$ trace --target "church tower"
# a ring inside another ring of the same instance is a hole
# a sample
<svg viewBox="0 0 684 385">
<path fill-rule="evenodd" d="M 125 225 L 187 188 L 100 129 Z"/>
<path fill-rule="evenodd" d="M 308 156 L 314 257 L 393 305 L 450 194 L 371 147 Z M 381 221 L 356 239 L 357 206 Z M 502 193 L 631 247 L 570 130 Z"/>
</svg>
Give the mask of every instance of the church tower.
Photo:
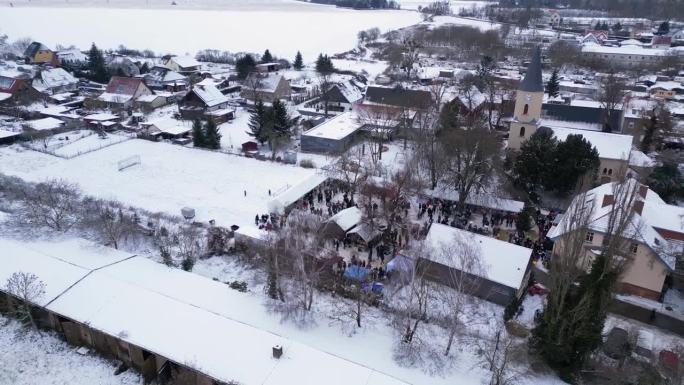
<svg viewBox="0 0 684 385">
<path fill-rule="evenodd" d="M 513 120 L 511 120 L 508 143 L 508 147 L 512 149 L 519 150 L 523 142 L 530 138 L 537 130 L 541 114 L 544 92 L 544 87 L 542 81 L 542 69 L 540 48 L 537 48 L 529 65 L 525 76 L 516 93 L 516 99 Z"/>
</svg>

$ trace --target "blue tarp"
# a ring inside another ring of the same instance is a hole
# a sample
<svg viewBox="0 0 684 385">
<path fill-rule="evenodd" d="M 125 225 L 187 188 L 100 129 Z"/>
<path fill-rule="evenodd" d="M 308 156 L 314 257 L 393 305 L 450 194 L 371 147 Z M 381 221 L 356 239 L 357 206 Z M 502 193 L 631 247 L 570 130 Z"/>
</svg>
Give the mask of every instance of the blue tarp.
<svg viewBox="0 0 684 385">
<path fill-rule="evenodd" d="M 353 279 L 359 281 L 364 281 L 369 273 L 369 269 L 359 266 L 355 265 L 351 265 L 346 269 L 344 273 L 344 277 L 348 279 Z"/>
</svg>

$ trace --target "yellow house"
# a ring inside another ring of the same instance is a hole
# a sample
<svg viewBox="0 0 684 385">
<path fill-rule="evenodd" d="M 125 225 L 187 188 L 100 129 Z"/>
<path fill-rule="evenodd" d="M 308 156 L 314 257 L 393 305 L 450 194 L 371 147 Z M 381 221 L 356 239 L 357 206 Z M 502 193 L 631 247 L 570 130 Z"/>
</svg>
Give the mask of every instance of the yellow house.
<svg viewBox="0 0 684 385">
<path fill-rule="evenodd" d="M 602 252 L 608 232 L 609 222 L 616 207 L 614 203 L 632 191 L 638 192 L 628 211 L 634 212 L 620 237 L 623 241 L 621 258 L 625 265 L 618 287 L 619 293 L 639 296 L 654 300 L 660 300 L 666 277 L 674 270 L 677 254 L 682 252 L 681 246 L 677 246 L 684 238 L 684 229 L 681 217 L 684 213 L 684 208 L 667 204 L 653 191 L 631 178 L 621 183 L 615 182 L 603 184 L 575 198 L 566 213 L 560 218 L 559 223 L 550 230 L 547 236 L 554 241 L 553 254 L 552 258 L 561 254 L 571 240 L 584 240 L 584 253 L 576 263 L 587 270 L 594 258 Z M 578 220 L 569 214 L 578 211 L 586 213 L 588 221 L 586 227 L 577 227 Z"/>
<path fill-rule="evenodd" d="M 25 49 L 24 56 L 27 62 L 37 64 L 49 63 L 54 65 L 58 65 L 58 59 L 55 53 L 47 47 L 41 43 L 37 42 L 33 42 Z"/>
</svg>

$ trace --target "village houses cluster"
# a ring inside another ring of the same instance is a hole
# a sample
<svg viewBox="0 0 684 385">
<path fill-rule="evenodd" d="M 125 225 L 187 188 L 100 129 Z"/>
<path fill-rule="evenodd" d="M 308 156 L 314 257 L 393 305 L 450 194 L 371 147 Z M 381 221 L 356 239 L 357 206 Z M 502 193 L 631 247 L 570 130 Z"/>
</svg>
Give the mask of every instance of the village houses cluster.
<svg viewBox="0 0 684 385">
<path fill-rule="evenodd" d="M 682 381 L 684 324 L 684 22 L 574 15 L 561 9 L 545 9 L 529 26 L 481 31 L 453 20 L 487 21 L 426 13 L 425 22 L 397 31 L 364 31 L 355 50 L 330 56 L 281 58 L 272 53 L 164 54 L 126 49 L 48 47 L 39 41 L 0 44 L 0 313 L 17 314 L 30 325 L 55 331 L 70 344 L 116 360 L 121 371 L 132 368 L 146 384 L 290 384 L 399 385 L 427 383 L 433 374 L 414 367 L 458 354 L 472 354 L 478 374 L 491 384 L 544 383 L 548 376 L 506 361 L 514 346 L 527 346 L 559 375 L 547 384 L 578 381 L 587 365 L 602 376 L 613 377 L 615 368 L 633 365 L 621 375 L 633 380 L 652 368 L 667 385 Z M 371 344 L 366 354 L 341 332 L 315 337 L 316 329 L 343 322 L 356 331 L 373 321 L 389 330 L 387 360 L 374 360 Z M 589 336 L 553 334 L 551 306 Z M 590 346 L 563 363 L 550 335 L 565 343 Z M 471 35 L 496 40 L 480 50 L 459 40 L 466 28 Z M 481 324 L 504 325 L 478 335 L 476 317 Z M 601 318 L 597 331 L 587 320 Z M 244 271 L 258 271 L 251 282 Z"/>
</svg>

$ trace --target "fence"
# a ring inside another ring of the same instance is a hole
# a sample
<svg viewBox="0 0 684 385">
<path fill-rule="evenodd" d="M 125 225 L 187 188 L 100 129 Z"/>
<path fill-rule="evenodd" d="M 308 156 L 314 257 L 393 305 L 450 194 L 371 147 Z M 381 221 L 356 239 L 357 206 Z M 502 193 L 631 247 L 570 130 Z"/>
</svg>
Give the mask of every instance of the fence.
<svg viewBox="0 0 684 385">
<path fill-rule="evenodd" d="M 65 159 L 72 159 L 76 157 L 100 150 L 104 148 L 108 147 L 130 140 L 134 138 L 133 136 L 126 136 L 121 138 L 121 140 L 109 141 L 103 144 L 73 153 L 67 154 L 61 154 L 56 151 L 68 145 L 71 145 L 81 140 L 90 136 L 95 135 L 93 134 L 86 135 L 74 141 L 52 148 L 43 148 L 36 146 L 26 145 L 29 149 L 54 156 Z"/>
</svg>

